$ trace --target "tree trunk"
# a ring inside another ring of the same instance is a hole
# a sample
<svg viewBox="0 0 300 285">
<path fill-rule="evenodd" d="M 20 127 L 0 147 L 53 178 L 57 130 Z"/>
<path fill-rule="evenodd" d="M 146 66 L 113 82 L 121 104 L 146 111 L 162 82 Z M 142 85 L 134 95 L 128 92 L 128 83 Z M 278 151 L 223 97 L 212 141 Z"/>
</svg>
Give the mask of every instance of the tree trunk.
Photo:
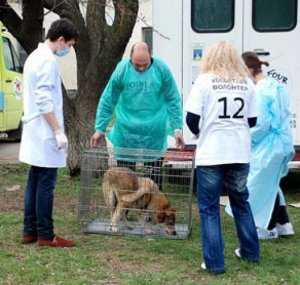
<svg viewBox="0 0 300 285">
<path fill-rule="evenodd" d="M 78 95 L 74 98 L 69 98 L 64 89 L 64 108 L 65 126 L 69 141 L 68 164 L 71 176 L 78 174 L 80 167 L 80 156 L 84 149 L 89 148 L 89 144 L 90 138 L 94 132 L 94 125 L 96 110 L 101 94 L 115 66 L 122 57 L 136 21 L 138 9 L 138 0 L 113 0 L 115 11 L 115 17 L 112 26 L 107 25 L 105 17 L 105 12 L 106 0 L 87 0 L 87 14 L 85 20 L 80 11 L 78 0 L 23 0 L 23 19 L 20 18 L 11 7 L 7 4 L 6 0 L 0 0 L 0 19 L 8 29 L 18 40 L 25 50 L 29 53 L 36 47 L 42 35 L 43 10 L 41 5 L 57 14 L 61 17 L 65 17 L 72 21 L 79 31 L 79 38 L 76 44 L 75 49 L 77 59 Z"/>
<path fill-rule="evenodd" d="M 79 173 L 80 165 L 80 156 L 85 149 L 89 148 L 89 142 L 94 130 L 95 118 L 97 106 L 102 92 L 115 66 L 122 57 L 136 21 L 138 6 L 138 0 L 114 0 L 116 12 L 115 20 L 112 27 L 107 26 L 104 17 L 105 1 L 94 0 L 90 0 L 87 12 L 87 26 L 89 37 L 89 52 L 88 56 L 81 48 L 76 49 L 77 56 L 78 88 L 78 96 L 74 102 L 74 114 L 65 109 L 65 118 L 76 116 L 67 120 L 67 126 L 70 149 L 68 156 L 68 165 L 71 175 Z M 65 103 L 70 106 L 70 101 Z M 85 61 L 89 56 L 89 62 Z M 98 11 L 102 9 L 102 12 Z"/>
<path fill-rule="evenodd" d="M 43 9 L 43 2 L 40 0 L 36 1 L 28 0 L 23 0 L 22 4 L 23 8 L 22 9 L 23 23 L 21 31 L 25 42 L 27 43 L 27 50 L 33 50 L 37 47 L 38 43 L 43 40 L 43 22 L 44 18 Z"/>
<path fill-rule="evenodd" d="M 80 172 L 80 158 L 84 151 L 89 148 L 90 139 L 94 132 L 95 113 L 98 102 L 97 97 L 93 100 L 85 95 L 94 92 L 92 85 L 90 88 L 80 89 L 78 91 L 78 96 L 75 100 L 72 105 L 76 106 L 70 110 L 70 105 L 69 101 L 65 106 L 65 124 L 67 134 L 69 141 L 68 162 L 68 166 L 71 176 L 76 175 Z M 67 113 L 66 109 L 69 109 Z"/>
</svg>

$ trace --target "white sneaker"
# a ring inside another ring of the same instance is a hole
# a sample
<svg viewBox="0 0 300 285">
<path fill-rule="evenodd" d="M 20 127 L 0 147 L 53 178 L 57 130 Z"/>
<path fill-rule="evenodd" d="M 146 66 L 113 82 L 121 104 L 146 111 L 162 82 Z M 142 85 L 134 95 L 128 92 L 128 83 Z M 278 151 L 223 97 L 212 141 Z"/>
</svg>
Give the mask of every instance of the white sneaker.
<svg viewBox="0 0 300 285">
<path fill-rule="evenodd" d="M 277 223 L 276 225 L 276 229 L 278 233 L 279 236 L 281 236 L 294 235 L 295 233 L 293 227 L 291 223 L 286 223 L 282 225 Z"/>
<path fill-rule="evenodd" d="M 221 274 L 225 272 L 225 270 L 215 272 L 208 270 L 207 269 L 205 262 L 202 262 L 201 265 L 201 269 L 208 272 L 215 274 Z"/>
<path fill-rule="evenodd" d="M 236 248 L 238 249 L 235 249 L 234 253 L 236 257 L 241 258 L 240 248 Z"/>
<path fill-rule="evenodd" d="M 257 228 L 258 239 L 259 238 L 261 240 L 275 239 L 278 238 L 278 233 L 276 228 L 274 228 L 271 230 L 269 230 L 261 228 Z"/>
</svg>

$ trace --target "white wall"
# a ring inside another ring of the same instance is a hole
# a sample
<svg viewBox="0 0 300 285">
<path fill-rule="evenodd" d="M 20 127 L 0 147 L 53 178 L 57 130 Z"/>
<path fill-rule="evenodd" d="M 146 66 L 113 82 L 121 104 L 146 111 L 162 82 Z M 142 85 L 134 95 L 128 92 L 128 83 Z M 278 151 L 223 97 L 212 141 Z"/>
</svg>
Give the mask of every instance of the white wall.
<svg viewBox="0 0 300 285">
<path fill-rule="evenodd" d="M 139 8 L 137 21 L 135 26 L 131 37 L 124 54 L 125 57 L 128 57 L 130 53 L 131 46 L 136 42 L 142 41 L 142 27 L 152 26 L 152 0 L 140 0 L 140 6 Z"/>
</svg>

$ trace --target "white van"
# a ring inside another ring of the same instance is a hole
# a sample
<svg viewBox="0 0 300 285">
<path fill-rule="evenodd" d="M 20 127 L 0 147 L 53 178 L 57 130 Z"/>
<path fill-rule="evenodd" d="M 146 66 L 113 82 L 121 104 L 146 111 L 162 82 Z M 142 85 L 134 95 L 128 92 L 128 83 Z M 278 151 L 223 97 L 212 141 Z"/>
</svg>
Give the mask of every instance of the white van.
<svg viewBox="0 0 300 285">
<path fill-rule="evenodd" d="M 299 119 L 300 103 L 300 51 L 300 27 L 297 22 L 299 14 L 298 0 L 275 1 L 271 0 L 153 0 L 153 53 L 165 60 L 170 67 L 182 92 L 184 105 L 194 80 L 200 72 L 199 63 L 206 47 L 221 40 L 231 41 L 241 53 L 245 51 L 254 51 L 264 60 L 269 62 L 270 66 L 263 71 L 270 76 L 276 79 L 286 86 L 291 98 L 291 105 L 293 113 L 292 125 L 293 129 L 295 146 L 300 148 L 300 123 Z M 188 144 L 194 144 L 191 134 L 185 126 L 184 133 L 185 139 Z"/>
</svg>

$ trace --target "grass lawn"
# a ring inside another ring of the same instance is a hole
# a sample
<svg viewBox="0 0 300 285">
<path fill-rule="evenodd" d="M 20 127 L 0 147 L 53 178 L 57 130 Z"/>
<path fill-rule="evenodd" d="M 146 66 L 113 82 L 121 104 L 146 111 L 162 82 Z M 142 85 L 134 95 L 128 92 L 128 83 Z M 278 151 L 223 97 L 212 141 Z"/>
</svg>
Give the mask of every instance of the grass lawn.
<svg viewBox="0 0 300 285">
<path fill-rule="evenodd" d="M 232 252 L 238 246 L 232 219 L 226 215 L 222 215 L 223 229 L 225 241 L 226 274 L 214 276 L 200 270 L 201 252 L 199 245 L 199 221 L 195 202 L 193 206 L 193 231 L 189 240 L 173 240 L 153 239 L 137 237 L 128 237 L 96 235 L 85 235 L 80 232 L 80 228 L 76 219 L 77 197 L 79 186 L 79 179 L 70 179 L 64 171 L 60 171 L 55 203 L 55 223 L 56 233 L 66 237 L 76 239 L 78 246 L 71 249 L 39 248 L 35 245 L 22 245 L 20 241 L 22 222 L 22 198 L 26 177 L 26 167 L 22 165 L 12 165 L 8 166 L 0 165 L 0 284 L 6 285 L 49 284 L 77 285 L 90 284 L 128 284 L 132 285 L 173 284 L 184 284 L 188 285 L 197 284 L 300 284 L 300 210 L 289 207 L 289 213 L 294 226 L 297 232 L 293 237 L 261 242 L 261 254 L 262 258 L 260 264 L 253 264 L 238 260 Z M 287 196 L 288 201 L 300 201 L 300 191 L 295 191 Z M 15 185 L 21 185 L 21 190 L 10 188 Z"/>
</svg>

